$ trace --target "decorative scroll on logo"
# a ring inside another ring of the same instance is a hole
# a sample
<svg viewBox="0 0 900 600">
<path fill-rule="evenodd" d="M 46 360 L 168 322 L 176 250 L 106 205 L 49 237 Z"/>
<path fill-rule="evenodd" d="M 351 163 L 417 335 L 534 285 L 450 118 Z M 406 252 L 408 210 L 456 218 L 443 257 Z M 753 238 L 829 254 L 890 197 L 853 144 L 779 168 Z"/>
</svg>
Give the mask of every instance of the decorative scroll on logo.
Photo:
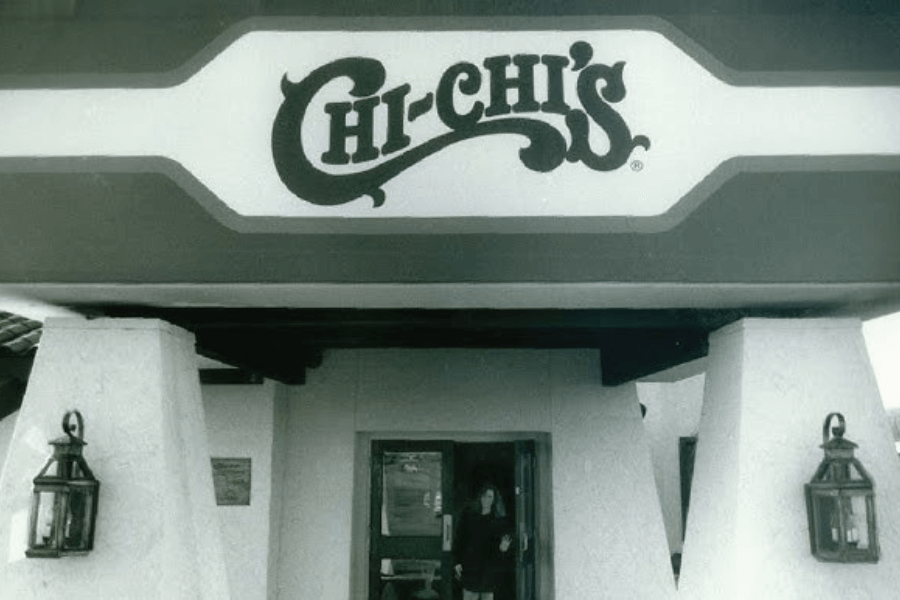
<svg viewBox="0 0 900 600">
<path fill-rule="evenodd" d="M 493 56 L 482 61 L 488 80 L 489 105 L 476 99 L 465 113 L 458 109 L 456 93 L 471 97 L 481 92 L 485 78 L 480 67 L 470 62 L 455 63 L 444 71 L 435 91 L 409 103 L 410 83 L 382 92 L 387 70 L 379 60 L 361 57 L 342 58 L 317 68 L 297 84 L 284 76 L 280 84 L 284 99 L 274 121 L 271 141 L 274 160 L 281 181 L 298 197 L 316 205 L 340 205 L 368 195 L 378 207 L 385 202 L 384 184 L 420 161 L 457 142 L 481 136 L 512 133 L 526 137 L 529 145 L 519 150 L 519 159 L 526 168 L 538 172 L 551 172 L 565 161 L 582 164 L 593 171 L 614 171 L 626 163 L 635 147 L 650 148 L 650 140 L 644 135 L 633 136 L 621 115 L 611 105 L 626 97 L 623 75 L 625 62 L 609 65 L 590 63 L 594 48 L 581 40 L 571 45 L 568 56 L 525 54 Z M 395 156 L 360 172 L 336 174 L 318 169 L 310 159 L 303 141 L 303 125 L 311 102 L 324 86 L 343 76 L 353 81 L 350 93 L 357 100 L 325 104 L 325 111 L 330 119 L 328 149 L 320 156 L 323 165 L 367 164 L 391 155 Z M 448 130 L 414 147 L 404 127 L 434 109 Z M 548 122 L 534 118 L 504 116 L 512 113 L 518 115 L 537 113 L 563 115 L 570 139 Z M 566 70 L 571 65 L 571 72 L 578 72 L 575 88 L 580 108 L 572 108 L 566 101 L 564 83 Z M 386 108 L 385 143 L 375 146 L 375 109 L 381 104 Z M 597 154 L 591 144 L 591 128 L 595 125 L 604 131 L 610 146 L 604 154 Z M 535 68 L 546 69 L 546 98 L 539 103 L 535 93 Z M 518 92 L 516 102 L 510 105 L 507 94 L 512 88 Z M 506 71 L 511 64 L 517 68 L 517 77 L 508 77 Z M 348 153 L 347 141 L 355 137 L 355 151 Z M 355 113 L 355 124 L 347 124 L 350 113 Z"/>
</svg>

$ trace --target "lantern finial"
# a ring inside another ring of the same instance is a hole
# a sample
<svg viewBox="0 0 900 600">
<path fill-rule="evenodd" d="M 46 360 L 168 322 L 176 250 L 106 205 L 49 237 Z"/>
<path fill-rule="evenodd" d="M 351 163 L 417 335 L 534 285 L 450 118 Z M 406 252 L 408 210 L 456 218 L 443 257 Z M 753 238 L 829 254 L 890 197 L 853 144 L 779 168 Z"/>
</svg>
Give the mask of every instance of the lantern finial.
<svg viewBox="0 0 900 600">
<path fill-rule="evenodd" d="M 831 434 L 836 437 L 842 438 L 846 430 L 846 423 L 842 414 L 838 412 L 832 412 L 827 416 L 823 425 L 823 444 L 827 444 L 829 440 L 829 424 L 835 416 L 838 420 L 838 425 L 831 429 Z"/>
<path fill-rule="evenodd" d="M 62 425 L 62 429 L 69 437 L 74 439 L 76 436 L 73 432 L 77 432 L 77 438 L 77 439 L 83 443 L 84 431 L 84 424 L 82 414 L 77 410 L 70 410 L 63 415 Z M 74 416 L 76 423 L 72 423 L 71 420 Z"/>
</svg>

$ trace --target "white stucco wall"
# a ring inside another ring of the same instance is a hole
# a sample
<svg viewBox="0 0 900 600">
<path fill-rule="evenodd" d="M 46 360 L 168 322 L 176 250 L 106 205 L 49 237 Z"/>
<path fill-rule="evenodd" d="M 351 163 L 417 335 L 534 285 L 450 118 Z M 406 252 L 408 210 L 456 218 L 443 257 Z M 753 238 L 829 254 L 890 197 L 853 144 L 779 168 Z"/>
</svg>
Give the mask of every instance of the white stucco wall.
<svg viewBox="0 0 900 600">
<path fill-rule="evenodd" d="M 900 470 L 856 323 L 750 323 L 718 333 L 717 340 L 754 333 L 748 341 L 715 345 L 713 382 L 698 376 L 678 383 L 602 388 L 597 352 L 573 350 L 350 350 L 329 352 L 304 386 L 212 386 L 202 389 L 209 456 L 250 457 L 254 465 L 251 507 L 217 507 L 232 598 L 353 599 L 360 567 L 365 568 L 367 523 L 357 517 L 368 496 L 358 485 L 367 475 L 367 461 L 360 461 L 359 436 L 459 438 L 533 432 L 548 434 L 553 449 L 546 471 L 552 471 L 551 508 L 554 529 L 545 536 L 544 556 L 554 558 L 554 598 L 676 598 L 667 556 L 674 536 L 680 537 L 680 517 L 667 511 L 678 508 L 677 437 L 695 433 L 698 390 L 714 385 L 703 410 L 711 451 L 699 477 L 716 485 L 700 502 L 693 531 L 713 530 L 709 542 L 686 549 L 697 568 L 680 597 L 726 597 L 698 590 L 698 581 L 717 579 L 716 556 L 741 557 L 740 564 L 766 574 L 766 587 L 727 577 L 709 589 L 721 590 L 782 589 L 788 597 L 802 598 L 813 587 L 818 597 L 862 587 L 840 588 L 839 581 L 862 574 L 885 590 L 899 579 L 895 564 L 900 515 L 889 501 L 900 491 Z M 878 565 L 825 565 L 809 557 L 800 491 L 820 458 L 818 433 L 826 410 L 841 409 L 848 418 L 848 437 L 861 444 L 858 455 L 876 478 L 883 558 Z M 119 484 L 113 466 L 131 474 L 136 464 L 96 456 L 117 439 L 128 434 L 102 425 L 91 413 L 91 462 L 103 470 L 106 495 Z M 0 464 L 9 447 L 17 414 L 0 421 Z M 134 356 L 114 370 L 126 389 L 132 389 Z M 650 408 L 643 423 L 637 406 L 638 395 Z M 57 362 L 70 368 L 72 355 L 62 351 Z M 755 497 L 753 483 L 765 482 L 765 496 Z M 188 365 L 187 357 L 164 354 L 176 364 Z M 67 377 L 55 376 L 46 380 L 65 388 Z M 46 455 L 46 433 L 34 444 Z M 773 510 L 759 511 L 758 505 L 775 502 Z M 115 350 L 105 337 L 99 348 Z M 148 384 L 133 394 L 144 399 Z M 110 339 L 129 334 L 111 330 Z M 120 503 L 104 507 L 104 516 Z"/>
<path fill-rule="evenodd" d="M 261 600 L 267 598 L 270 537 L 270 510 L 272 502 L 272 472 L 274 435 L 276 419 L 275 384 L 269 381 L 264 385 L 224 385 L 202 386 L 202 394 L 208 432 L 209 451 L 212 458 L 251 458 L 251 490 L 249 506 L 217 506 L 230 589 L 233 598 L 244 600 Z"/>
<path fill-rule="evenodd" d="M 236 386 L 204 386 L 201 391 L 203 400 L 210 457 L 250 458 L 252 467 L 251 506 L 219 506 L 215 508 L 221 527 L 221 534 L 231 597 L 246 600 L 267 599 L 270 553 L 270 546 L 277 546 L 277 530 L 269 526 L 273 511 L 280 514 L 272 505 L 281 499 L 273 496 L 273 486 L 277 488 L 277 480 L 273 483 L 273 463 L 277 450 L 274 444 L 275 433 L 284 420 L 277 399 L 277 386 L 270 381 L 264 385 Z M 3 465 L 19 412 L 0 420 L 0 466 Z M 0 598 L 4 597 L 0 584 Z"/>
<path fill-rule="evenodd" d="M 456 435 L 499 432 L 546 432 L 551 438 L 553 531 L 544 550 L 553 557 L 555 598 L 668 598 L 675 594 L 666 539 L 634 384 L 607 389 L 600 385 L 599 354 L 595 351 L 497 350 L 336 350 L 326 354 L 323 366 L 308 373 L 308 384 L 291 390 L 285 464 L 285 499 L 277 582 L 281 598 L 320 599 L 356 598 L 360 563 L 364 571 L 367 523 L 349 519 L 359 502 L 355 469 L 357 434 L 363 432 L 390 437 L 402 432 L 451 439 Z"/>
<path fill-rule="evenodd" d="M 160 321 L 133 319 L 48 319 L 13 435 L 0 485 L 0 598 L 224 598 L 230 596 L 212 492 L 205 424 L 197 375 L 193 335 Z M 32 480 L 51 452 L 46 441 L 61 435 L 60 417 L 75 406 L 85 419 L 85 456 L 100 483 L 94 548 L 88 555 L 56 560 L 39 560 L 25 558 Z"/>
<path fill-rule="evenodd" d="M 900 473 L 891 434 L 857 319 L 783 320 L 748 319 L 718 330 L 710 339 L 710 355 L 681 582 L 683 595 L 695 599 L 779 597 L 793 599 L 820 598 L 895 598 L 900 575 L 897 558 L 900 554 Z M 811 555 L 803 487 L 821 462 L 822 424 L 828 412 L 839 411 L 847 418 L 846 438 L 860 445 L 855 454 L 868 470 L 876 484 L 876 509 L 882 559 L 876 564 L 840 564 L 819 562 Z"/>
</svg>

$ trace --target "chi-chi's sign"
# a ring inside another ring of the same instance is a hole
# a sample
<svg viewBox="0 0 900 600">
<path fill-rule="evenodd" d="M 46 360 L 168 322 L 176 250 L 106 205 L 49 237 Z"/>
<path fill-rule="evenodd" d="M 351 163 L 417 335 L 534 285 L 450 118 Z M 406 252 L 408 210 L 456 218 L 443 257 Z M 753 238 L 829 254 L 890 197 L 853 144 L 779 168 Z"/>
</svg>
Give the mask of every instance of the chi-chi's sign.
<svg viewBox="0 0 900 600">
<path fill-rule="evenodd" d="M 525 137 L 529 145 L 518 152 L 522 165 L 529 170 L 542 173 L 554 170 L 566 160 L 598 172 L 610 171 L 623 167 L 635 147 L 650 148 L 650 140 L 644 135 L 632 136 L 627 123 L 612 105 L 627 96 L 622 72 L 626 63 L 592 64 L 593 47 L 582 40 L 571 45 L 569 56 L 548 54 L 499 55 L 485 58 L 481 64 L 458 61 L 445 69 L 438 80 L 436 89 L 411 102 L 412 86 L 407 82 L 385 91 L 386 69 L 377 59 L 356 57 L 336 60 L 314 70 L 297 84 L 283 79 L 284 102 L 277 115 L 273 133 L 273 155 L 283 183 L 301 199 L 324 205 L 344 204 L 367 194 L 380 207 L 385 201 L 382 185 L 412 166 L 451 145 L 483 136 L 514 135 Z M 328 149 L 319 156 L 325 165 L 359 164 L 363 171 L 338 175 L 317 167 L 303 145 L 303 122 L 323 115 L 306 115 L 311 102 L 330 82 L 343 79 L 352 82 L 351 100 L 329 102 L 324 107 L 328 124 Z M 434 111 L 446 131 L 415 145 L 406 126 Z M 548 122 L 535 117 L 540 114 L 562 116 L 567 135 Z M 592 146 L 591 127 L 597 128 L 606 145 L 601 155 Z M 575 79 L 575 108 L 569 104 L 564 83 L 567 78 Z M 536 90 L 536 70 L 543 70 L 544 89 Z M 350 139 L 356 143 L 352 154 L 347 150 Z M 381 157 L 394 157 L 370 167 Z M 377 120 L 375 112 L 381 106 L 383 115 Z M 376 120 L 383 130 L 375 134 Z"/>
<path fill-rule="evenodd" d="M 305 31 L 260 29 L 266 22 L 255 24 L 232 32 L 179 71 L 155 76 L 92 76 L 7 83 L 0 92 L 0 170 L 163 171 L 231 226 L 245 230 L 354 231 L 537 231 L 635 229 L 667 218 L 743 168 L 822 168 L 822 159 L 865 167 L 868 159 L 900 156 L 900 88 L 875 82 L 852 86 L 833 76 L 828 84 L 792 83 L 791 78 L 730 72 L 668 29 L 548 31 Z"/>
</svg>

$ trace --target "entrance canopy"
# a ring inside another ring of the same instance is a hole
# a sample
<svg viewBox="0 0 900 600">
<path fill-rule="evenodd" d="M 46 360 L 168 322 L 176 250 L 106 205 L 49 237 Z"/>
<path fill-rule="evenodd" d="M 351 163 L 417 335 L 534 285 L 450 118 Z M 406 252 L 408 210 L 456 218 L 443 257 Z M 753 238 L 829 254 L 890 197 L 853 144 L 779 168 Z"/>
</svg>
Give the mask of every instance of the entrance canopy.
<svg viewBox="0 0 900 600">
<path fill-rule="evenodd" d="M 892 3 L 696 3 L 687 11 L 652 2 L 637 10 L 620 3 L 453 3 L 403 3 L 231 2 L 213 10 L 200 3 L 85 2 L 9 5 L 0 16 L 0 291 L 97 315 L 163 318 L 196 332 L 201 352 L 284 382 L 298 382 L 329 347 L 595 347 L 603 350 L 605 382 L 620 383 L 705 354 L 707 332 L 743 316 L 876 316 L 900 309 L 900 14 Z"/>
</svg>

